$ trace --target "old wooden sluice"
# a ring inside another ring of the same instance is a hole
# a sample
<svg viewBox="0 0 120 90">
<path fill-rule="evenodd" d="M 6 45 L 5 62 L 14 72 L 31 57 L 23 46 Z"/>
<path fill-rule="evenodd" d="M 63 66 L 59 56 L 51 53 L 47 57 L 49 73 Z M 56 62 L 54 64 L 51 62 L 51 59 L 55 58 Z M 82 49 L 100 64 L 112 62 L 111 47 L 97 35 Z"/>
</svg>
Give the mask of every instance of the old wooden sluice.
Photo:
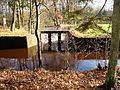
<svg viewBox="0 0 120 90">
<path fill-rule="evenodd" d="M 61 51 L 59 52 L 63 51 L 76 52 L 103 52 L 108 51 L 110 50 L 110 46 L 111 38 L 109 37 L 95 38 L 97 37 L 89 38 L 79 38 L 75 36 L 71 33 L 69 28 L 61 28 L 51 27 L 53 28 L 46 29 L 41 31 L 41 34 L 47 34 L 48 38 L 47 36 L 48 41 L 47 44 L 43 45 L 44 46 L 46 45 L 47 48 L 44 48 L 48 51 Z M 37 45 L 36 37 L 34 36 L 29 36 L 25 37 L 1 37 L 0 39 L 1 41 L 0 46 L 1 50 L 4 49 L 18 49 L 29 48 Z M 56 39 L 55 44 L 52 42 L 52 34 L 57 34 L 57 38 L 59 39 Z M 62 40 L 62 34 L 65 34 L 67 36 L 65 41 Z M 55 46 L 55 50 L 53 50 L 53 43 Z M 27 51 L 26 51 L 27 53 L 29 52 Z M 66 47 L 67 45 L 67 49 Z M 63 43 L 64 42 L 66 43 Z M 44 49 L 43 50 L 44 52 Z"/>
<path fill-rule="evenodd" d="M 64 33 L 65 34 L 69 34 L 69 30 L 67 29 L 62 29 L 64 30 L 60 29 L 61 30 L 57 29 L 55 30 L 49 30 L 41 31 L 41 34 L 48 34 L 48 51 L 52 51 L 52 35 L 53 33 L 58 35 L 58 42 L 57 47 L 58 45 L 57 49 L 58 47 L 58 51 L 61 51 L 61 43 L 62 45 L 61 41 L 61 37 L 63 36 L 60 36 Z"/>
<path fill-rule="evenodd" d="M 67 34 L 67 40 L 68 38 L 67 42 L 68 40 L 67 44 L 68 48 L 66 49 L 70 52 L 74 51 L 77 52 L 103 52 L 108 51 L 110 50 L 110 46 L 111 38 L 109 37 L 101 37 L 97 38 L 99 37 L 85 38 L 87 37 L 83 38 L 79 38 L 71 34 L 70 30 L 68 29 L 57 29 L 53 30 L 55 29 L 51 29 L 49 30 L 45 30 L 40 32 L 43 34 L 48 34 L 48 47 L 47 51 L 53 51 L 52 48 L 52 35 L 53 33 L 57 34 L 58 39 L 57 44 L 58 51 L 64 51 L 60 48 L 63 48 L 61 47 L 63 43 L 61 43 L 62 41 L 61 42 L 62 35 L 60 34 Z"/>
</svg>

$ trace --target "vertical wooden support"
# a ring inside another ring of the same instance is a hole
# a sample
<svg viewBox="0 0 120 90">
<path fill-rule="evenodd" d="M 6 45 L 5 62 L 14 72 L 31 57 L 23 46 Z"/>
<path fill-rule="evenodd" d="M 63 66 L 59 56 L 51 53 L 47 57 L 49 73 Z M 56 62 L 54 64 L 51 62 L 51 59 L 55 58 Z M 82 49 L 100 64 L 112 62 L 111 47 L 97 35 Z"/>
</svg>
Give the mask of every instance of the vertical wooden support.
<svg viewBox="0 0 120 90">
<path fill-rule="evenodd" d="M 65 51 L 67 51 L 68 53 L 69 47 L 68 48 L 69 43 L 69 33 L 67 31 L 66 36 L 66 46 Z"/>
<path fill-rule="evenodd" d="M 52 45 L 51 44 L 51 33 L 48 33 L 48 43 L 49 47 L 48 45 L 48 51 L 49 51 L 53 50 L 51 48 Z"/>
<path fill-rule="evenodd" d="M 58 32 L 58 51 L 61 51 L 61 32 Z"/>
<path fill-rule="evenodd" d="M 70 40 L 71 36 L 69 32 L 67 32 L 67 51 L 69 51 L 70 45 Z"/>
</svg>

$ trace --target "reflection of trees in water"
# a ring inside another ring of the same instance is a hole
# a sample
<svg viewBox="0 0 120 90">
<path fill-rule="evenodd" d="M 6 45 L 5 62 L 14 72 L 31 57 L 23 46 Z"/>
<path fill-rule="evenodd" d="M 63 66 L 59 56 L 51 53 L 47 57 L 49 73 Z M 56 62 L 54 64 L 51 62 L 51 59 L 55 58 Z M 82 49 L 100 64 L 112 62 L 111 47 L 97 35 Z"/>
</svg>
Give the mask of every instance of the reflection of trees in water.
<svg viewBox="0 0 120 90">
<path fill-rule="evenodd" d="M 64 53 L 56 52 L 58 53 L 52 52 L 54 53 L 45 52 L 47 53 L 43 53 L 43 60 L 42 60 L 44 68 L 51 70 L 59 70 L 68 68 L 69 65 L 70 67 L 74 66 L 74 58 L 71 56 L 67 54 L 71 54 L 70 53 L 66 54 L 68 53 Z M 14 58 L 13 59 L 9 58 L 0 58 L 0 67 L 1 69 L 8 68 L 19 70 L 32 69 L 38 68 L 38 61 L 36 56 L 28 58 L 25 59 L 23 58 L 20 59 Z"/>
<path fill-rule="evenodd" d="M 3 69 L 9 69 L 7 68 L 12 69 L 21 70 L 30 69 L 34 69 L 38 67 L 38 61 L 36 56 L 29 58 L 26 59 L 24 58 L 19 59 L 21 58 L 17 59 L 19 58 L 12 58 L 14 59 L 8 58 L 0 58 L 0 68 Z"/>
<path fill-rule="evenodd" d="M 7 68 L 15 67 L 16 65 L 17 60 L 15 59 L 4 58 L 0 58 L 0 67 L 1 69 L 4 68 L 2 69 Z"/>
<path fill-rule="evenodd" d="M 73 61 L 74 61 L 72 57 L 70 57 L 70 54 L 68 57 L 66 53 L 62 53 L 56 52 L 58 53 L 54 52 L 52 53 L 44 53 L 43 56 L 44 60 L 43 61 L 43 65 L 46 69 L 55 70 L 67 69 L 68 67 L 68 64 L 71 64 L 69 65 L 71 68 L 74 64 Z"/>
<path fill-rule="evenodd" d="M 79 60 L 79 57 L 77 57 L 78 53 L 62 52 L 63 53 L 59 52 L 51 52 L 53 53 L 49 52 L 44 53 L 42 54 L 43 58 L 42 62 L 43 64 L 43 68 L 50 70 L 60 70 L 64 69 L 77 70 L 79 71 L 82 67 L 83 70 L 87 69 L 88 70 L 92 68 L 94 68 L 92 69 L 96 68 L 98 61 L 95 60 Z M 36 55 L 35 57 L 33 57 L 25 59 L 18 59 L 2 58 L 0 60 L 0 67 L 1 69 L 5 68 L 9 68 L 19 70 L 31 69 L 32 70 L 38 67 L 38 63 Z M 103 67 L 105 63 L 105 59 L 104 61 L 102 60 L 100 61 L 99 59 L 100 64 L 101 63 Z"/>
</svg>

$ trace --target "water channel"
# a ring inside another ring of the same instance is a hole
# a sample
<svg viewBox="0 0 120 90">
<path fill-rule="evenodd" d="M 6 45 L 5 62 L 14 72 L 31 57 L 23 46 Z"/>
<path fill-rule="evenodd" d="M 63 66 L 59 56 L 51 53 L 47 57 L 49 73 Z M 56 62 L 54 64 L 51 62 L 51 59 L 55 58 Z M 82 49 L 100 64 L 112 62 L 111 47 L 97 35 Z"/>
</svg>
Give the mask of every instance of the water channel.
<svg viewBox="0 0 120 90">
<path fill-rule="evenodd" d="M 62 52 L 43 52 L 42 54 L 42 58 L 43 68 L 44 68 L 48 70 L 54 71 L 54 70 L 56 71 L 64 69 L 64 70 L 67 69 L 78 71 L 83 71 L 96 69 L 99 62 L 102 66 L 103 68 L 107 63 L 108 65 L 108 60 L 94 59 L 89 59 L 85 60 L 79 59 L 82 57 L 80 57 L 82 53 L 79 52 L 79 53 Z M 1 57 L 0 60 L 0 67 L 1 69 L 8 68 L 14 69 L 19 71 L 22 66 L 22 70 L 27 69 L 31 69 L 31 70 L 37 67 L 38 66 L 38 62 L 37 57 L 33 52 L 31 55 L 31 49 L 29 53 L 28 51 L 29 56 L 28 54 L 25 58 L 21 57 L 26 55 L 24 53 L 24 48 L 23 50 L 23 53 L 20 54 L 19 53 L 19 50 L 15 50 L 16 53 L 11 52 L 7 51 L 6 51 L 8 56 L 10 57 L 3 57 L 2 58 L 2 52 L 0 52 Z M 12 56 L 18 55 L 19 54 L 19 57 L 19 58 L 14 57 Z M 120 60 L 118 60 L 118 65 L 120 65 Z M 29 48 L 32 49 L 34 48 Z M 33 57 L 32 55 L 33 53 Z M 3 55 L 4 56 L 4 53 Z"/>
<path fill-rule="evenodd" d="M 56 41 L 58 40 L 57 34 L 53 34 L 52 37 L 52 50 L 56 50 L 56 52 L 42 52 L 42 60 L 43 68 L 53 71 L 56 70 L 68 69 L 77 71 L 81 71 L 92 70 L 97 68 L 98 63 L 100 63 L 102 66 L 103 67 L 108 64 L 107 56 L 105 56 L 106 54 L 106 52 L 59 52 L 58 50 Z M 23 69 L 22 70 L 26 69 L 30 69 L 32 70 L 37 67 L 38 67 L 38 61 L 36 53 L 37 55 L 37 50 L 36 46 L 28 49 L 26 48 L 18 49 L 4 50 L 0 51 L 0 69 L 9 68 L 17 70 Z M 42 35 L 43 49 L 46 50 L 47 50 L 48 46 L 48 38 L 47 34 L 43 34 L 45 35 Z M 66 48 L 65 42 L 66 35 L 64 34 L 63 33 L 61 39 L 63 44 L 61 45 L 62 49 Z M 118 60 L 118 65 L 120 65 L 120 60 Z"/>
</svg>

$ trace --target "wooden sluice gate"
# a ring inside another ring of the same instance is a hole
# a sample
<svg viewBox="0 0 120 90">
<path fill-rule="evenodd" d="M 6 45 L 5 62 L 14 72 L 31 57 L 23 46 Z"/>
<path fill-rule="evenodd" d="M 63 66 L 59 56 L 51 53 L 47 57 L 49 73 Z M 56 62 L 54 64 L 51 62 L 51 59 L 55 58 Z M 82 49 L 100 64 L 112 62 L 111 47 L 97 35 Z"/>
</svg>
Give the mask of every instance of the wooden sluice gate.
<svg viewBox="0 0 120 90">
<path fill-rule="evenodd" d="M 90 56 L 96 56 L 100 58 L 100 56 L 101 56 L 105 57 L 106 55 L 107 54 L 103 54 L 107 52 L 109 55 L 110 47 L 111 38 L 107 37 L 99 38 L 79 38 L 71 34 L 70 29 L 68 28 L 64 29 L 48 29 L 41 31 L 41 34 L 47 34 L 47 40 L 48 42 L 46 43 L 47 47 L 45 51 L 43 48 L 43 52 L 46 51 L 48 52 L 49 50 L 50 52 L 52 51 L 67 52 L 74 53 L 78 52 L 79 53 L 78 56 L 81 57 L 84 59 L 91 59 L 89 58 L 87 57 L 91 57 L 92 60 L 92 57 Z M 30 55 L 31 49 L 26 49 L 29 48 L 33 47 L 37 45 L 36 37 L 34 36 L 25 36 L 23 37 L 1 37 L 0 39 L 2 43 L 0 43 L 0 49 L 1 47 L 0 54 L 1 52 L 0 56 L 2 57 L 7 56 L 11 56 L 11 54 L 9 53 L 6 54 L 6 51 L 2 51 L 2 49 L 10 49 L 9 52 L 11 52 L 16 53 L 15 49 L 19 50 L 20 53 L 16 56 L 14 57 L 29 57 L 31 54 Z M 55 48 L 54 50 L 53 44 L 54 42 L 52 40 L 52 34 L 57 34 L 57 38 L 58 38 L 56 42 L 55 41 L 56 46 L 55 44 Z M 67 36 L 63 42 L 62 38 L 63 38 L 62 34 L 65 34 Z M 37 51 L 36 49 L 32 51 L 36 52 L 35 53 L 34 55 L 35 55 Z M 24 53 L 28 53 L 26 54 L 20 54 L 21 52 Z M 46 45 L 44 44 L 42 44 L 43 47 Z M 62 43 L 65 42 L 67 43 Z M 15 50 L 10 50 L 13 49 Z M 86 57 L 84 58 L 82 57 Z"/>
<path fill-rule="evenodd" d="M 52 34 L 56 33 L 58 38 L 57 43 L 57 51 L 61 51 L 76 52 L 102 52 L 109 51 L 110 49 L 111 38 L 107 37 L 98 38 L 94 37 L 96 38 L 79 38 L 72 35 L 71 34 L 69 31 L 63 31 L 57 30 L 55 31 L 41 31 L 42 34 L 47 34 L 48 43 L 48 47 L 47 51 L 53 51 L 52 48 L 52 43 L 55 43 L 53 42 L 52 41 Z M 65 35 L 66 33 L 67 38 L 64 39 L 68 39 L 66 41 L 66 46 L 65 44 L 64 47 L 60 47 L 64 44 L 62 43 L 65 42 L 65 40 L 63 41 L 61 40 L 63 32 Z M 67 45 L 67 50 L 66 48 Z M 62 49 L 64 48 L 64 50 Z M 44 52 L 44 49 L 43 50 Z"/>
<path fill-rule="evenodd" d="M 43 52 L 46 52 L 44 51 L 49 52 L 47 51 L 53 52 L 51 51 L 65 52 L 76 53 L 77 58 L 79 58 L 79 60 L 92 59 L 108 59 L 109 55 L 110 48 L 111 38 L 109 37 L 101 37 L 97 38 L 99 37 L 85 38 L 87 37 L 83 38 L 79 38 L 75 36 L 72 35 L 70 31 L 71 30 L 44 30 L 46 31 L 41 31 L 42 34 L 47 34 L 48 43 L 47 44 L 48 46 L 46 50 L 43 49 Z M 54 42 L 52 42 L 52 34 L 55 34 L 53 33 L 57 34 L 58 39 L 55 44 L 57 44 L 57 50 L 55 49 L 53 50 L 52 46 Z M 66 34 L 67 38 L 64 38 L 68 40 L 63 40 L 66 41 L 67 41 L 65 45 L 61 39 L 62 38 L 62 34 Z M 67 45 L 67 49 L 66 47 Z M 44 48 L 44 45 L 43 46 Z M 62 47 L 63 46 L 65 47 Z M 119 56 L 120 58 L 120 55 Z"/>
<path fill-rule="evenodd" d="M 57 48 L 58 51 L 62 51 L 61 46 L 62 43 L 61 38 L 62 36 L 60 35 L 65 34 L 69 34 L 69 31 L 67 30 L 47 30 L 45 31 L 41 31 L 41 34 L 47 34 L 48 36 L 48 49 L 46 50 L 50 51 L 54 51 L 52 49 L 52 34 L 57 34 L 58 37 L 57 44 L 58 47 Z"/>
</svg>

